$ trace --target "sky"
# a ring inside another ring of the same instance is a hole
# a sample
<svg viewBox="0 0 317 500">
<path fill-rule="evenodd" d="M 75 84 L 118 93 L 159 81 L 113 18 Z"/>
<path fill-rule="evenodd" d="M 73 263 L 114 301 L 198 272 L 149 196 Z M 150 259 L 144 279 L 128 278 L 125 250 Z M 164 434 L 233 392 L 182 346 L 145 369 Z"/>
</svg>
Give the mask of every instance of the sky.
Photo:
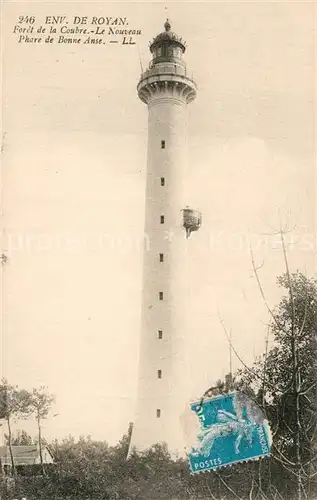
<svg viewBox="0 0 317 500">
<path fill-rule="evenodd" d="M 191 259 L 187 272 L 190 285 L 188 316 L 191 330 L 193 397 L 199 396 L 229 369 L 229 348 L 218 316 L 222 316 L 236 350 L 247 364 L 262 352 L 269 319 L 254 277 L 249 249 L 251 243 L 257 264 L 261 264 L 260 277 L 270 304 L 277 304 L 281 293 L 276 284 L 276 277 L 285 271 L 277 230 L 287 226 L 288 259 L 292 271 L 300 270 L 310 276 L 315 272 L 316 248 L 314 137 L 315 77 L 314 4 L 309 2 L 58 2 L 20 2 L 3 2 L 2 97 L 2 249 L 8 260 L 2 267 L 2 320 L 1 325 L 2 373 L 12 383 L 28 388 L 44 385 L 57 397 L 52 415 L 44 424 L 44 434 L 48 439 L 87 435 L 115 444 L 133 421 L 136 395 L 140 319 L 147 128 L 147 108 L 137 97 L 136 87 L 142 67 L 146 68 L 150 58 L 148 42 L 161 31 L 167 15 L 174 31 L 187 41 L 186 63 L 198 86 L 198 98 L 188 106 L 189 162 L 183 176 L 189 205 L 203 212 L 203 227 L 191 240 Z M 19 15 L 32 15 L 42 20 L 48 15 L 85 16 L 127 16 L 130 27 L 143 30 L 134 46 L 115 45 L 19 44 L 12 32 Z M 33 422 L 15 424 L 35 433 Z M 239 368 L 239 361 L 233 356 L 233 369 Z"/>
</svg>

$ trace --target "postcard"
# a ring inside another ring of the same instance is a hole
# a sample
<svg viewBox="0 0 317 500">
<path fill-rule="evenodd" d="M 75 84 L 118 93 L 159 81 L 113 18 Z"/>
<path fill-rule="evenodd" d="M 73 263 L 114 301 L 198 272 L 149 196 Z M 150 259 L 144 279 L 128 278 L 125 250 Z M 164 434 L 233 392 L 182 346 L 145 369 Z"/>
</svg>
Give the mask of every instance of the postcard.
<svg viewBox="0 0 317 500">
<path fill-rule="evenodd" d="M 315 123 L 316 91 L 316 16 L 313 2 L 213 1 L 192 2 L 14 1 L 2 1 L 1 160 L 1 340 L 0 428 L 1 498 L 11 500 L 180 499 L 314 499 L 316 494 L 316 319 L 317 315 Z"/>
</svg>

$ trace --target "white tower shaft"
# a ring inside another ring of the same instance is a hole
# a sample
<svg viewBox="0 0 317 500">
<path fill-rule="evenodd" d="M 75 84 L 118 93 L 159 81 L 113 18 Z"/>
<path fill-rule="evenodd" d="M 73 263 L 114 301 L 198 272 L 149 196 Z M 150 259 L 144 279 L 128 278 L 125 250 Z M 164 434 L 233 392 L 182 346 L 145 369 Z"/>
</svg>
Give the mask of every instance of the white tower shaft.
<svg viewBox="0 0 317 500">
<path fill-rule="evenodd" d="M 148 244 L 144 251 L 141 339 L 140 346 L 138 398 L 136 419 L 133 430 L 130 449 L 134 447 L 138 450 L 143 450 L 156 443 L 165 442 L 173 454 L 177 451 L 181 456 L 184 450 L 182 431 L 179 419 L 187 402 L 186 397 L 186 327 L 183 318 L 187 288 L 185 284 L 186 276 L 186 249 L 188 244 L 183 226 L 183 212 L 184 204 L 182 184 L 187 155 L 186 124 L 186 106 L 196 95 L 196 85 L 186 75 L 186 68 L 181 56 L 185 48 L 176 36 L 167 29 L 165 24 L 166 32 L 157 36 L 151 46 L 151 50 L 154 55 L 151 68 L 142 75 L 138 88 L 139 96 L 148 106 L 148 145 L 146 186 L 145 231 Z"/>
</svg>

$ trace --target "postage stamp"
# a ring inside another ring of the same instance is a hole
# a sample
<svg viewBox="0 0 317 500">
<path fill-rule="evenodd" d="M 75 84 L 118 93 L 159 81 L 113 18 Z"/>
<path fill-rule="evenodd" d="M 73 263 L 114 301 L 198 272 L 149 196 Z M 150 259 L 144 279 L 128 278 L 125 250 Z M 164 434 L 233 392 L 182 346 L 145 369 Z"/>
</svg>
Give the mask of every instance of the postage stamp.
<svg viewBox="0 0 317 500">
<path fill-rule="evenodd" d="M 193 473 L 210 470 L 243 461 L 251 460 L 270 455 L 271 441 L 271 434 L 269 425 L 262 412 L 250 398 L 242 393 L 235 391 L 210 398 L 203 401 L 191 404 L 191 409 L 199 419 L 200 429 L 195 443 L 188 455 L 190 468 Z"/>
</svg>

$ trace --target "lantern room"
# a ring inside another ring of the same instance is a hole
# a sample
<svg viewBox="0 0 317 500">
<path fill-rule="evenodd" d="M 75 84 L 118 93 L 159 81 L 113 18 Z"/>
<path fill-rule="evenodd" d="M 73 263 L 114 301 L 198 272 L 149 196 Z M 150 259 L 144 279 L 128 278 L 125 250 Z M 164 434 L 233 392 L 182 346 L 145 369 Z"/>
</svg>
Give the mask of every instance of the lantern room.
<svg viewBox="0 0 317 500">
<path fill-rule="evenodd" d="M 156 36 L 153 40 L 150 45 L 150 50 L 153 55 L 152 64 L 156 64 L 162 62 L 172 62 L 177 63 L 181 65 L 186 65 L 182 59 L 183 54 L 185 51 L 185 42 L 173 32 L 171 30 L 171 25 L 167 19 L 164 25 L 165 31 Z"/>
</svg>

